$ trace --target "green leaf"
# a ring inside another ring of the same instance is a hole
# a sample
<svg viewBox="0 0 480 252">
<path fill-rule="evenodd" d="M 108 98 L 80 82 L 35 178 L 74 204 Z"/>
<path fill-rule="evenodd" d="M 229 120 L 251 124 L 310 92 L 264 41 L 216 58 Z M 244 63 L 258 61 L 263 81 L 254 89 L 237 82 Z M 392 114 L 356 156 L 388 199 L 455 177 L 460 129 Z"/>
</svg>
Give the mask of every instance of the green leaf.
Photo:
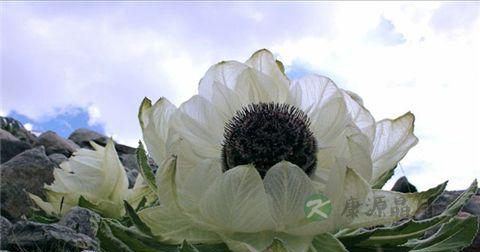
<svg viewBox="0 0 480 252">
<path fill-rule="evenodd" d="M 309 246 L 308 252 L 348 252 L 348 251 L 342 243 L 330 233 L 326 233 L 319 235 L 314 238 L 310 247 Z"/>
<path fill-rule="evenodd" d="M 148 163 L 148 159 L 144 147 L 143 149 L 143 145 L 140 141 L 138 146 L 136 154 L 137 158 L 138 166 L 141 174 L 148 185 L 153 192 L 157 192 L 157 186 L 155 182 L 155 176 L 149 164 Z"/>
<path fill-rule="evenodd" d="M 39 209 L 31 207 L 27 213 L 26 217 L 29 220 L 42 223 L 49 224 L 55 223 L 59 221 L 59 216 L 50 215 L 41 209 Z"/>
<path fill-rule="evenodd" d="M 452 217 L 456 216 L 463 206 L 467 204 L 470 199 L 475 193 L 477 189 L 477 181 L 475 180 L 466 191 L 465 191 L 452 202 L 449 205 L 440 215 L 425 220 L 417 221 L 412 219 L 396 226 L 382 228 L 378 228 L 371 230 L 343 230 L 336 235 L 349 250 L 357 251 L 361 251 L 361 249 L 373 249 L 373 251 L 380 246 L 384 249 L 391 248 L 398 248 L 410 239 L 422 237 L 425 232 L 437 226 L 449 221 Z"/>
<path fill-rule="evenodd" d="M 100 241 L 101 248 L 107 251 L 127 251 L 158 252 L 178 252 L 178 247 L 175 245 L 164 244 L 157 241 L 154 238 L 142 233 L 134 228 L 129 228 L 122 225 L 116 220 L 108 219 L 103 218 L 100 227 L 97 237 Z"/>
<path fill-rule="evenodd" d="M 135 212 L 137 212 L 145 208 L 147 200 L 147 199 L 145 196 L 143 197 L 142 198 L 135 210 Z"/>
<path fill-rule="evenodd" d="M 396 167 L 393 168 L 388 170 L 383 174 L 375 181 L 372 184 L 372 189 L 379 189 L 383 188 L 383 187 L 390 178 L 394 175 L 394 171 Z"/>
<path fill-rule="evenodd" d="M 139 217 L 131 205 L 126 201 L 124 201 L 124 204 L 126 211 L 127 214 L 134 226 L 136 227 L 142 232 L 151 236 L 153 236 L 151 232 L 151 230 Z"/>
<path fill-rule="evenodd" d="M 466 218 L 455 217 L 448 222 L 449 223 L 442 224 L 441 228 L 432 236 L 423 240 L 419 240 L 415 239 L 408 242 L 405 246 L 413 248 L 412 252 L 446 252 L 457 251 L 471 244 L 478 230 L 478 218 L 475 216 L 470 216 Z"/>
<path fill-rule="evenodd" d="M 78 206 L 89 209 L 90 210 L 94 211 L 98 213 L 100 213 L 99 209 L 98 209 L 97 205 L 96 205 L 92 203 L 82 196 L 80 196 L 78 202 Z"/>
</svg>

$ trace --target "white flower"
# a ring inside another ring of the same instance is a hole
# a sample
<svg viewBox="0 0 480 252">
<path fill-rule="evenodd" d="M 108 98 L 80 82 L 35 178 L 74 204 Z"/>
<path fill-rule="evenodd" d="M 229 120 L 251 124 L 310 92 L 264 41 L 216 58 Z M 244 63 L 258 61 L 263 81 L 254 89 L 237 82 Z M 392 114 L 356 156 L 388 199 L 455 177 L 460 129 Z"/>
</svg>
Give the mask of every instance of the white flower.
<svg viewBox="0 0 480 252">
<path fill-rule="evenodd" d="M 403 194 L 371 189 L 373 185 L 384 179 L 417 141 L 413 133 L 414 115 L 408 113 L 394 120 L 383 120 L 376 123 L 358 95 L 339 88 L 326 76 L 313 75 L 290 81 L 284 73 L 283 65 L 267 50 L 260 50 L 244 63 L 233 61 L 221 62 L 211 67 L 199 83 L 199 93 L 177 108 L 165 98 L 159 99 L 154 105 L 146 98 L 141 105 L 139 115 L 145 143 L 150 154 L 159 166 L 156 176 L 157 192 L 161 205 L 143 210 L 138 214 L 159 240 L 180 244 L 184 239 L 194 243 L 212 243 L 224 241 L 232 251 L 262 251 L 271 245 L 274 238 L 281 240 L 290 251 L 306 251 L 315 235 L 343 228 L 392 223 L 401 217 L 365 215 L 355 219 L 342 214 L 346 201 L 352 197 L 363 203 L 367 198 L 384 196 L 385 201 L 392 204 L 396 196 L 403 196 L 412 213 L 424 204 L 427 194 Z M 327 221 L 315 222 L 307 219 L 303 210 L 305 199 L 314 194 L 323 194 L 331 200 L 333 209 Z M 359 210 L 365 212 L 367 207 L 362 205 Z"/>
<path fill-rule="evenodd" d="M 128 180 L 124 168 L 119 159 L 112 140 L 110 139 L 105 147 L 100 146 L 94 142 L 90 142 L 94 150 L 84 149 L 80 149 L 76 152 L 66 161 L 61 164 L 59 169 L 54 169 L 54 181 L 52 185 L 45 185 L 44 189 L 47 196 L 47 203 L 36 195 L 28 194 L 39 207 L 49 214 L 63 215 L 73 207 L 77 205 L 81 195 L 91 203 L 95 205 L 96 210 L 106 217 L 117 218 L 121 217 L 125 212 L 123 200 L 127 200 L 131 196 L 128 187 Z M 138 195 L 138 189 L 134 188 L 134 189 Z M 134 198 L 140 198 L 136 194 Z M 141 185 L 141 180 L 137 187 Z"/>
</svg>

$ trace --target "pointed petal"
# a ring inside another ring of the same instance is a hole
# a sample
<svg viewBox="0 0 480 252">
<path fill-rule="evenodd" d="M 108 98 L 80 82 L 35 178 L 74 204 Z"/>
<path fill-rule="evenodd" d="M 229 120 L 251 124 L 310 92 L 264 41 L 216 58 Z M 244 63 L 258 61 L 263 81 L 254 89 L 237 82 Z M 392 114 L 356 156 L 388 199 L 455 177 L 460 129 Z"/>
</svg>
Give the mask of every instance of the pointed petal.
<svg viewBox="0 0 480 252">
<path fill-rule="evenodd" d="M 394 120 L 383 120 L 377 123 L 375 138 L 373 144 L 372 158 L 373 162 L 373 171 L 372 184 L 390 170 L 395 168 L 398 163 L 413 146 L 417 144 L 418 139 L 413 132 L 415 119 L 413 114 L 409 112 L 402 116 Z"/>
<path fill-rule="evenodd" d="M 346 126 L 350 121 L 347 112 L 345 104 L 342 98 L 338 97 L 330 100 L 324 103 L 320 106 L 313 106 L 310 113 L 308 114 L 311 124 L 311 129 L 314 135 L 317 140 L 317 144 L 321 147 L 329 147 L 333 145 L 335 140 L 344 132 Z"/>
<path fill-rule="evenodd" d="M 270 102 L 284 103 L 287 99 L 288 91 L 288 86 L 281 84 L 277 83 L 269 76 L 259 71 L 252 68 L 247 68 L 238 76 L 237 83 L 234 88 L 234 91 L 238 93 L 243 99 L 247 99 L 249 103 Z"/>
<path fill-rule="evenodd" d="M 221 150 L 221 145 L 223 140 L 224 126 L 228 120 L 224 114 L 217 110 L 217 108 L 206 99 L 201 96 L 196 95 L 181 105 L 179 109 L 182 113 L 179 113 L 179 122 L 175 124 L 176 130 L 192 144 L 194 145 L 194 148 L 198 153 L 207 158 L 217 157 L 220 156 Z"/>
<path fill-rule="evenodd" d="M 283 161 L 278 163 L 269 169 L 264 179 L 265 189 L 268 195 L 271 196 L 271 209 L 273 218 L 277 226 L 275 231 L 283 231 L 288 229 L 308 220 L 305 215 L 303 209 L 306 199 L 316 193 L 311 181 L 304 171 L 297 166 L 287 161 Z"/>
<path fill-rule="evenodd" d="M 198 90 L 200 95 L 208 99 L 208 100 L 212 100 L 213 95 L 216 91 L 215 84 L 219 85 L 223 85 L 233 90 L 237 83 L 238 76 L 246 69 L 249 67 L 242 63 L 235 61 L 223 61 L 219 63 L 212 66 L 207 72 L 204 77 L 200 81 Z"/>
<path fill-rule="evenodd" d="M 262 252 L 266 249 L 272 244 L 273 238 L 273 233 L 266 231 L 267 232 L 249 233 L 238 233 L 228 234 L 222 235 L 222 239 L 227 245 L 231 251 L 236 252 Z"/>
<path fill-rule="evenodd" d="M 272 78 L 277 85 L 282 85 L 283 87 L 282 89 L 288 90 L 289 80 L 282 71 L 282 70 L 271 52 L 265 49 L 263 49 L 254 53 L 245 63 L 251 67 L 267 75 Z"/>
<path fill-rule="evenodd" d="M 348 207 L 347 202 L 364 202 L 367 197 L 371 191 L 369 184 L 354 170 L 350 168 L 347 168 L 342 196 L 342 198 L 335 204 L 333 204 L 332 215 L 329 217 L 339 218 L 337 225 L 348 225 L 355 220 L 355 216 L 349 216 L 349 213 L 344 210 Z"/>
<path fill-rule="evenodd" d="M 211 243 L 220 241 L 220 238 L 214 233 L 199 229 L 194 225 L 192 221 L 180 212 L 175 209 L 162 206 L 158 206 L 145 209 L 139 212 L 138 215 L 145 224 L 150 227 L 153 235 L 158 239 L 165 242 L 178 244 L 186 240 L 193 243 Z"/>
<path fill-rule="evenodd" d="M 375 136 L 375 129 L 376 125 L 375 120 L 368 110 L 360 103 L 356 101 L 361 101 L 361 98 L 350 92 L 345 91 L 341 90 L 344 98 L 348 112 L 356 126 L 364 133 L 372 143 Z"/>
<path fill-rule="evenodd" d="M 268 200 L 261 177 L 252 165 L 242 165 L 229 170 L 224 173 L 222 177 L 218 178 L 201 199 L 200 204 L 201 212 L 204 222 L 210 224 L 215 228 L 229 232 L 256 232 L 273 229 L 273 221 L 269 211 Z"/>
<path fill-rule="evenodd" d="M 339 97 L 343 97 L 338 87 L 328 78 L 323 76 L 317 75 L 311 75 L 292 81 L 290 88 L 290 92 L 292 93 L 293 105 L 298 107 L 305 111 L 309 111 L 313 106 L 321 107 L 327 102 L 334 98 Z"/>
<path fill-rule="evenodd" d="M 139 119 L 143 134 L 144 141 L 149 153 L 157 164 L 161 164 L 167 156 L 166 150 L 167 140 L 170 134 L 170 129 L 172 125 L 172 115 L 176 112 L 177 108 L 165 98 L 161 98 L 152 106 L 150 101 L 146 97 L 140 106 Z"/>
<path fill-rule="evenodd" d="M 59 214 L 60 211 L 59 208 L 55 208 L 51 203 L 43 201 L 41 198 L 33 194 L 29 193 L 27 193 L 28 195 L 38 207 L 39 207 L 46 213 L 51 215 L 55 215 Z"/>
<path fill-rule="evenodd" d="M 345 226 L 351 228 L 374 226 L 379 225 L 390 224 L 396 221 L 413 216 L 426 208 L 442 193 L 446 186 L 446 182 L 436 187 L 424 192 L 416 193 L 402 193 L 390 191 L 376 190 L 371 190 L 364 201 L 360 201 L 361 205 L 358 212 L 358 217 L 352 219 L 352 221 Z"/>
</svg>

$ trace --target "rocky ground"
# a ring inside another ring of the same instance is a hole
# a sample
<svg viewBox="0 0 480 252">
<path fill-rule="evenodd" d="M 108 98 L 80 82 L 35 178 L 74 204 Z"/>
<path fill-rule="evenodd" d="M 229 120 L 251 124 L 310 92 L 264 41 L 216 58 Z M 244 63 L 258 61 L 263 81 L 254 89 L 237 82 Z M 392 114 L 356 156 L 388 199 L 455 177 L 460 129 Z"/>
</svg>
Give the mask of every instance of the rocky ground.
<svg viewBox="0 0 480 252">
<path fill-rule="evenodd" d="M 53 182 L 53 170 L 70 157 L 77 148 L 90 148 L 89 141 L 93 141 L 101 145 L 106 145 L 107 137 L 91 130 L 82 128 L 75 130 L 66 140 L 52 131 L 44 132 L 38 136 L 25 129 L 21 123 L 12 118 L 0 117 L 0 179 L 0 197 L 1 201 L 0 236 L 1 252 L 5 249 L 9 251 L 98 251 L 99 245 L 95 238 L 100 217 L 92 211 L 78 207 L 74 208 L 57 223 L 51 224 L 45 224 L 29 221 L 25 218 L 33 204 L 27 196 L 25 191 L 44 197 L 42 190 L 44 184 Z M 135 152 L 135 148 L 119 144 L 115 145 L 120 159 L 126 170 L 130 185 L 132 187 L 138 172 Z M 447 191 L 437 199 L 433 205 L 417 218 L 424 219 L 439 214 L 461 191 Z M 466 215 L 470 214 L 480 216 L 480 192 L 477 193 L 459 215 Z M 400 178 L 391 190 L 406 192 L 416 192 L 415 186 L 411 185 L 406 178 Z M 478 234 L 474 244 L 463 251 L 480 251 L 480 237 Z"/>
</svg>

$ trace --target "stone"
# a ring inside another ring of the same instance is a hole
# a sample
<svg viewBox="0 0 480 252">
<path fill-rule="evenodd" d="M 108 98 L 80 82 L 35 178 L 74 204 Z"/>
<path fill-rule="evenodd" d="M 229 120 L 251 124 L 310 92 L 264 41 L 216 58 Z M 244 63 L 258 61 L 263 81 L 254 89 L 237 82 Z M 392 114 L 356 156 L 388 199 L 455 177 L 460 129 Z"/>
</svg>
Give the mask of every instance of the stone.
<svg viewBox="0 0 480 252">
<path fill-rule="evenodd" d="M 101 218 L 98 214 L 92 211 L 85 208 L 79 207 L 78 206 L 73 208 L 67 213 L 62 217 L 58 224 L 66 226 L 79 233 L 85 234 L 93 239 L 95 239 Z"/>
<path fill-rule="evenodd" d="M 46 154 L 49 155 L 55 153 L 59 153 L 64 155 L 68 157 L 77 149 L 80 147 L 73 142 L 73 141 L 66 139 L 63 138 L 52 131 L 48 131 L 43 133 L 38 137 L 38 142 L 37 140 L 36 146 L 40 146 L 40 145 L 44 146 L 46 150 Z"/>
<path fill-rule="evenodd" d="M 134 185 L 139 172 L 137 171 L 139 170 L 131 170 L 126 172 L 129 184 L 129 188 L 133 188 Z"/>
<path fill-rule="evenodd" d="M 29 144 L 18 140 L 0 139 L 0 163 L 4 163 L 8 161 L 17 155 L 33 147 Z"/>
<path fill-rule="evenodd" d="M 74 131 L 68 138 L 78 145 L 83 148 L 91 148 L 89 141 L 93 141 L 100 145 L 105 146 L 107 142 L 108 138 L 105 136 L 97 132 L 84 128 L 79 128 Z"/>
<path fill-rule="evenodd" d="M 19 141 L 19 139 L 17 138 L 9 132 L 0 128 L 0 139 L 3 140 Z"/>
<path fill-rule="evenodd" d="M 124 167 L 127 171 L 134 170 L 138 170 L 138 165 L 137 161 L 136 154 L 121 154 L 123 155 L 119 155 L 119 158 L 122 163 Z"/>
<path fill-rule="evenodd" d="M 2 216 L 0 216 L 0 249 L 4 249 L 8 243 L 7 237 L 12 227 L 12 225 L 9 220 L 5 218 Z"/>
<path fill-rule="evenodd" d="M 400 178 L 399 178 L 394 185 L 391 190 L 391 191 L 395 191 L 405 193 L 417 192 L 417 190 L 415 186 L 409 182 L 407 178 L 404 176 Z"/>
<path fill-rule="evenodd" d="M 19 251 L 77 251 L 90 250 L 99 251 L 99 247 L 97 241 L 84 234 L 78 233 L 71 229 L 65 226 L 57 224 L 46 224 L 27 221 L 20 221 L 14 224 L 8 237 L 8 243 L 5 249 Z"/>
<path fill-rule="evenodd" d="M 1 179 L 0 184 L 1 207 L 0 207 L 2 215 L 10 220 L 17 220 L 21 216 L 27 213 L 32 205 L 32 202 L 26 193 L 29 192 L 44 198 L 43 187 L 45 183 L 50 184 L 54 181 L 53 172 L 55 165 L 45 154 L 44 146 L 28 150 L 18 155 L 1 165 L 0 174 Z"/>
<path fill-rule="evenodd" d="M 14 136 L 20 140 L 31 145 L 33 145 L 36 143 L 37 137 L 32 133 L 26 129 L 24 127 L 22 123 L 15 119 L 10 117 L 0 117 L 0 128 L 9 132 Z"/>
<path fill-rule="evenodd" d="M 54 163 L 58 166 L 63 162 L 69 159 L 64 155 L 60 153 L 55 153 L 48 156 L 48 158 Z"/>
</svg>

